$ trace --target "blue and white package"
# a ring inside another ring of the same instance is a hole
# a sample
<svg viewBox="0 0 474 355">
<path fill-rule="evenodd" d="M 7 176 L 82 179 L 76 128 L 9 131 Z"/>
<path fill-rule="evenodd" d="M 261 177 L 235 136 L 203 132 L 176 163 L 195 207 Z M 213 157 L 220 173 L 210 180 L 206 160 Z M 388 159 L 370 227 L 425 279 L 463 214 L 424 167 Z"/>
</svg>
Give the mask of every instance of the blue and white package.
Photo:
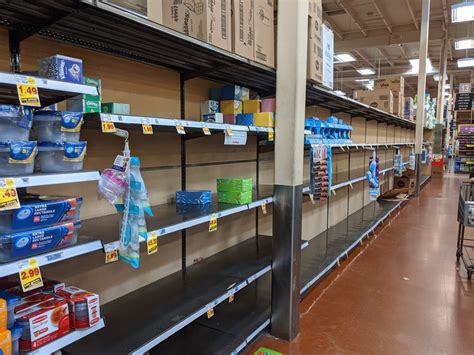
<svg viewBox="0 0 474 355">
<path fill-rule="evenodd" d="M 54 173 L 78 171 L 83 170 L 83 162 L 87 149 L 87 142 L 83 141 L 79 142 L 40 142 L 38 145 L 38 158 L 40 171 L 44 173 Z"/>
<path fill-rule="evenodd" d="M 209 190 L 186 190 L 182 191 L 176 191 L 176 204 L 186 204 L 201 205 L 208 204 L 212 203 L 212 192 Z"/>
<path fill-rule="evenodd" d="M 249 100 L 250 96 L 250 92 L 248 88 L 236 85 L 226 85 L 221 88 L 221 100 L 238 100 L 242 101 Z"/>
<path fill-rule="evenodd" d="M 20 258 L 28 257 L 49 251 L 76 244 L 77 240 L 77 231 L 80 226 L 79 222 L 68 223 L 20 232 L 8 234 L 0 234 L 0 262 L 5 263 Z"/>
<path fill-rule="evenodd" d="M 176 206 L 176 213 L 179 215 L 194 215 L 192 216 L 201 215 L 209 215 L 213 213 L 213 206 L 211 203 L 205 204 L 198 204 L 200 205 L 193 204 L 177 203 Z"/>
<path fill-rule="evenodd" d="M 252 113 L 247 113 L 245 114 L 237 114 L 236 119 L 236 123 L 237 125 L 252 126 L 254 125 L 254 114 Z"/>
<path fill-rule="evenodd" d="M 29 139 L 30 130 L 32 125 L 33 113 L 31 108 L 23 106 L 0 104 L 0 141 L 4 142 L 13 140 L 26 141 Z"/>
<path fill-rule="evenodd" d="M 32 174 L 34 169 L 34 163 L 37 152 L 37 142 L 33 141 L 13 141 L 9 142 L 0 142 L 0 176 L 12 176 Z"/>
<path fill-rule="evenodd" d="M 225 116 L 223 114 L 218 112 L 219 113 L 206 114 L 202 115 L 202 121 L 204 122 L 223 123 L 224 123 L 223 117 Z"/>
<path fill-rule="evenodd" d="M 80 217 L 80 210 L 82 203 L 82 197 L 47 196 L 27 195 L 20 198 L 21 208 L 13 210 L 0 212 L 0 233 L 4 233 L 28 229 L 34 229 L 68 221 L 79 221 Z"/>
<path fill-rule="evenodd" d="M 81 59 L 69 57 L 61 55 L 54 55 L 54 56 L 43 58 L 38 61 L 39 71 L 39 75 L 46 78 L 69 82 L 83 84 L 83 64 Z"/>
<path fill-rule="evenodd" d="M 80 138 L 80 133 L 83 122 L 83 114 L 80 112 L 58 111 L 37 111 L 34 116 L 33 132 L 36 139 L 41 142 L 59 142 L 63 141 L 74 142 L 78 142 Z"/>
</svg>

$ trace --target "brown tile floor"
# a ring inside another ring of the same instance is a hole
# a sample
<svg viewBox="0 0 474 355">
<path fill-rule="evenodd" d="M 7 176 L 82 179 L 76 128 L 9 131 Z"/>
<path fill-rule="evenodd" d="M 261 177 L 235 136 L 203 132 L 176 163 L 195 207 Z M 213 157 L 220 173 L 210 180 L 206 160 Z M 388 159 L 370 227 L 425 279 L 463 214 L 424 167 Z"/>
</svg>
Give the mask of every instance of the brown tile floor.
<svg viewBox="0 0 474 355">
<path fill-rule="evenodd" d="M 301 304 L 301 332 L 293 342 L 289 343 L 264 335 L 247 349 L 247 354 L 252 354 L 261 346 L 288 354 L 333 354 L 350 353 L 373 354 L 474 354 L 474 281 L 468 282 L 464 267 L 457 267 L 455 260 L 456 239 L 458 226 L 456 221 L 459 182 L 466 176 L 446 175 L 444 179 L 434 179 L 423 189 L 420 198 L 411 201 L 395 216 L 377 231 L 377 235 L 354 252 L 339 268 L 335 270 L 310 292 Z M 474 230 L 466 229 L 466 233 L 474 234 Z"/>
</svg>

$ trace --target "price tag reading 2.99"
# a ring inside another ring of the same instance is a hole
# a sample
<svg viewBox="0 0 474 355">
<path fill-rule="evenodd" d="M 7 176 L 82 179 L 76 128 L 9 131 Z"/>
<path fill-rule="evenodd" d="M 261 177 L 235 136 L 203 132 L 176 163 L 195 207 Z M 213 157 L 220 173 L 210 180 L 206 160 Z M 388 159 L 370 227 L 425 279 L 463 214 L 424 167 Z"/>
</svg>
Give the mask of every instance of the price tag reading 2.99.
<svg viewBox="0 0 474 355">
<path fill-rule="evenodd" d="M 43 281 L 40 269 L 37 263 L 36 259 L 33 258 L 19 263 L 19 270 L 20 280 L 23 292 L 27 292 L 43 286 Z"/>
</svg>

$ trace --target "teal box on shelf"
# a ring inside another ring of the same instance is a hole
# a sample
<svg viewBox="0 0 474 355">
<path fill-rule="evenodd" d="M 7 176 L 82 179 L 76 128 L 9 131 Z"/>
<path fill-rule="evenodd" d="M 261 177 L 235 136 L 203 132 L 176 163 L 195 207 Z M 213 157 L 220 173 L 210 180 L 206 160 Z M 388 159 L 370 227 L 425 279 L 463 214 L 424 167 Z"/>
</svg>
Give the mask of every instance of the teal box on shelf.
<svg viewBox="0 0 474 355">
<path fill-rule="evenodd" d="M 245 114 L 237 114 L 236 119 L 236 123 L 237 125 L 252 126 L 254 125 L 254 114 L 252 113 L 247 113 Z"/>
<path fill-rule="evenodd" d="M 221 100 L 238 100 L 242 101 L 249 100 L 250 96 L 250 92 L 249 89 L 241 86 L 235 85 L 226 85 L 221 88 Z"/>
<path fill-rule="evenodd" d="M 176 204 L 184 204 L 201 205 L 208 204 L 212 203 L 212 192 L 209 190 L 185 190 L 181 191 L 176 191 Z"/>
</svg>

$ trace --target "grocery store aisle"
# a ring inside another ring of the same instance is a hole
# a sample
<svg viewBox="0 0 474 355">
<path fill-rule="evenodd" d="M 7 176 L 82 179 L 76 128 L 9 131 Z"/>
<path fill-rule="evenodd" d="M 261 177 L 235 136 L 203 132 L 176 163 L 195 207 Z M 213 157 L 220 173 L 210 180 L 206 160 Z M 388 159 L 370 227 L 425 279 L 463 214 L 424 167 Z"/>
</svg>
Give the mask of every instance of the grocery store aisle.
<svg viewBox="0 0 474 355">
<path fill-rule="evenodd" d="M 311 291 L 301 304 L 301 333 L 293 343 L 282 342 L 267 335 L 261 337 L 247 349 L 247 354 L 253 354 L 260 346 L 287 354 L 348 353 L 381 354 L 425 354 L 440 353 L 463 354 L 474 353 L 474 338 L 471 333 L 474 322 L 474 281 L 468 283 L 465 268 L 458 269 L 455 262 L 457 227 L 457 205 L 459 184 L 466 176 L 445 175 L 444 180 L 434 179 L 423 189 L 420 198 L 410 201 L 401 211 L 379 228 L 375 236 L 351 254 L 349 258 Z"/>
</svg>

